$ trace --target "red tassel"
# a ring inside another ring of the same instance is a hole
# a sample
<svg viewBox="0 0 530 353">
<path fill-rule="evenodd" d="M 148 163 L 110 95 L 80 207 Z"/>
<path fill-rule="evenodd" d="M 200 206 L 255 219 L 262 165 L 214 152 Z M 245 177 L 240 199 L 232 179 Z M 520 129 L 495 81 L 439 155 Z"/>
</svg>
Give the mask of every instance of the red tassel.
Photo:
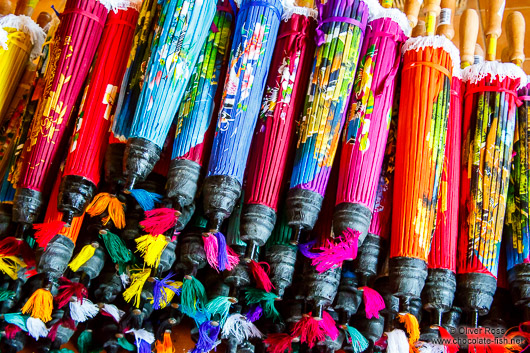
<svg viewBox="0 0 530 353">
<path fill-rule="evenodd" d="M 169 208 L 159 208 L 154 210 L 145 211 L 145 219 L 140 222 L 140 225 L 145 229 L 143 230 L 152 235 L 157 235 L 165 233 L 168 230 L 176 226 L 179 215 L 180 217 L 180 212 L 176 210 Z"/>
<path fill-rule="evenodd" d="M 489 332 L 485 332 L 484 328 L 480 328 L 480 332 L 478 334 L 474 332 L 466 334 L 469 343 L 468 350 L 469 353 L 503 353 L 504 351 L 503 346 L 495 343 L 495 336 Z M 493 343 L 489 344 L 483 343 L 488 341 Z M 476 344 L 471 342 L 477 342 Z"/>
<path fill-rule="evenodd" d="M 339 335 L 339 331 L 336 325 L 336 323 L 330 315 L 330 314 L 325 311 L 324 311 L 322 316 L 322 320 L 319 321 L 319 325 L 322 330 L 324 331 L 325 335 L 329 337 L 333 340 L 337 339 Z"/>
<path fill-rule="evenodd" d="M 323 329 L 321 327 L 319 322 L 323 320 L 318 321 L 310 315 L 311 313 L 303 315 L 302 319 L 295 324 L 292 331 L 292 337 L 300 337 L 300 342 L 307 344 L 309 348 L 313 348 L 316 342 L 325 340 L 326 335 Z"/>
<path fill-rule="evenodd" d="M 360 232 L 348 228 L 343 234 L 334 241 L 327 241 L 327 246 L 318 248 L 322 251 L 317 257 L 312 260 L 312 265 L 316 266 L 316 270 L 321 273 L 336 267 L 338 266 L 342 266 L 343 261 L 352 260 L 356 258 L 358 249 L 358 240 Z"/>
<path fill-rule="evenodd" d="M 21 331 L 22 331 L 22 329 L 16 325 L 12 324 L 7 324 L 4 330 L 7 339 L 14 339 L 16 334 Z"/>
<path fill-rule="evenodd" d="M 379 312 L 385 308 L 385 304 L 384 300 L 380 294 L 372 288 L 366 287 L 361 287 L 358 289 L 363 291 L 363 299 L 365 306 L 366 318 L 369 319 L 374 318 L 379 318 Z"/>
<path fill-rule="evenodd" d="M 0 242 L 0 255 L 5 256 L 13 256 L 17 254 L 21 241 L 17 239 L 14 237 L 9 237 L 2 239 Z"/>
<path fill-rule="evenodd" d="M 85 286 L 81 283 L 71 281 L 65 277 L 61 277 L 60 281 L 65 283 L 58 288 L 59 293 L 56 298 L 56 300 L 58 303 L 58 307 L 61 308 L 65 305 L 70 302 L 70 299 L 74 296 L 76 296 L 77 300 L 82 303 L 83 299 L 88 297 L 88 292 Z"/>
<path fill-rule="evenodd" d="M 227 270 L 230 271 L 236 267 L 239 263 L 240 260 L 238 255 L 236 254 L 234 250 L 227 245 L 226 247 L 227 253 L 228 263 L 226 267 Z"/>
<path fill-rule="evenodd" d="M 62 230 L 66 223 L 62 221 L 51 221 L 53 222 L 38 224 L 34 224 L 33 227 L 36 230 L 35 235 L 35 239 L 39 246 L 45 249 L 50 240 Z"/>
<path fill-rule="evenodd" d="M 287 350 L 287 353 L 291 353 L 293 351 L 292 346 L 292 337 L 285 333 L 276 333 L 272 334 L 269 334 L 265 340 L 264 338 L 264 342 L 267 346 L 267 353 L 283 353 Z"/>
<path fill-rule="evenodd" d="M 252 274 L 252 275 L 256 282 L 257 288 L 265 290 L 266 292 L 270 292 L 274 287 L 269 278 L 268 273 L 270 270 L 270 265 L 266 262 L 258 262 L 251 260 L 249 264 L 249 268 Z M 262 267 L 262 266 L 266 267 L 267 271 Z"/>
<path fill-rule="evenodd" d="M 217 270 L 218 268 L 218 245 L 217 238 L 211 233 L 204 233 L 202 237 L 203 238 L 204 248 L 206 255 L 207 260 L 210 266 L 215 269 Z"/>
<path fill-rule="evenodd" d="M 457 353 L 459 350 L 459 345 L 454 343 L 455 342 L 453 337 L 452 336 L 444 327 L 440 326 L 439 325 L 439 330 L 442 343 L 443 342 L 452 342 L 450 343 L 443 343 L 446 348 L 448 353 Z"/>
</svg>

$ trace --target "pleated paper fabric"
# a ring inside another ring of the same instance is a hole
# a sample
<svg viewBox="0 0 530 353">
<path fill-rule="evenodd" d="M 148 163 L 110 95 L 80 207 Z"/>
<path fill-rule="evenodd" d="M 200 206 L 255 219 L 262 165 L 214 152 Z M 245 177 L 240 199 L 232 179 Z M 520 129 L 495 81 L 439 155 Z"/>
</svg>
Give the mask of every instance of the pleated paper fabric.
<svg viewBox="0 0 530 353">
<path fill-rule="evenodd" d="M 460 177 L 461 139 L 462 117 L 462 101 L 463 93 L 461 88 L 462 84 L 461 73 L 457 64 L 454 69 L 451 84 L 450 113 L 447 126 L 447 131 L 445 155 L 440 187 L 438 208 L 436 220 L 436 228 L 432 239 L 431 248 L 428 260 L 428 267 L 434 269 L 446 269 L 456 273 L 456 260 L 458 236 L 458 220 Z"/>
<path fill-rule="evenodd" d="M 130 134 L 131 127 L 140 94 L 146 67 L 150 56 L 154 30 L 157 21 L 159 10 L 159 6 L 156 0 L 144 0 L 141 7 L 137 25 L 135 30 L 133 43 L 122 82 L 120 87 L 116 105 L 116 110 L 113 116 L 112 127 L 109 143 L 125 143 Z"/>
<path fill-rule="evenodd" d="M 153 43 L 152 53 L 148 63 L 145 79 L 136 109 L 129 137 L 142 138 L 156 144 L 161 150 L 182 99 L 196 63 L 202 46 L 208 35 L 210 27 L 216 11 L 216 4 L 214 0 L 197 1 L 193 0 L 166 0 L 159 19 L 158 30 Z"/>
<path fill-rule="evenodd" d="M 208 169 L 207 176 L 218 175 L 224 175 L 234 177 L 242 184 L 243 178 L 253 134 L 259 113 L 261 100 L 263 95 L 283 11 L 282 3 L 278 0 L 242 0 L 237 19 L 222 98 Z"/>
<path fill-rule="evenodd" d="M 109 130 L 115 102 L 119 88 L 126 68 L 135 28 L 138 18 L 139 2 L 131 1 L 130 7 L 110 12 L 107 18 L 99 46 L 96 53 L 96 57 L 80 107 L 74 133 L 72 137 L 63 176 L 72 175 L 79 176 L 87 179 L 97 186 L 100 180 L 101 170 L 109 137 Z"/>
<path fill-rule="evenodd" d="M 278 213 L 278 219 L 272 232 L 270 237 L 265 245 L 266 248 L 276 245 L 280 245 L 289 246 L 293 248 L 297 248 L 290 243 L 291 238 L 292 234 L 292 229 L 288 223 L 287 214 L 284 210 L 284 206 L 280 206 Z"/>
<path fill-rule="evenodd" d="M 53 167 L 58 165 L 62 157 L 60 151 L 67 141 L 68 137 L 64 134 L 69 121 L 72 110 L 78 98 L 90 67 L 103 30 L 108 11 L 106 7 L 100 2 L 95 0 L 68 0 L 64 11 L 61 15 L 61 22 L 54 38 L 45 76 L 46 78 L 44 93 L 39 103 L 32 125 L 24 158 L 21 175 L 17 187 L 41 191 L 48 178 L 52 177 L 49 172 Z"/>
<path fill-rule="evenodd" d="M 458 51 L 450 41 L 443 36 L 409 38 L 404 47 L 404 55 L 398 125 L 394 185 L 391 244 L 390 249 L 390 257 L 405 257 L 418 259 L 427 262 L 436 221 L 438 198 L 444 159 L 447 127 L 449 115 L 451 81 L 453 65 L 459 62 Z"/>
<path fill-rule="evenodd" d="M 232 24 L 234 15 L 228 1 L 220 1 L 208 37 L 202 48 L 194 71 L 189 82 L 177 115 L 175 121 L 177 127 L 173 146 L 172 159 L 185 159 L 193 161 L 202 166 L 209 151 L 215 128 L 215 123 L 212 119 L 216 107 L 218 108 L 222 90 L 218 90 L 223 71 L 228 59 L 228 48 L 230 41 Z"/>
<path fill-rule="evenodd" d="M 463 123 L 460 210 L 460 234 L 458 248 L 458 273 L 478 272 L 497 277 L 499 258 L 509 182 L 509 178 L 516 118 L 517 89 L 526 83 L 526 76 L 516 65 L 485 61 L 464 69 L 463 76 L 465 87 Z"/>
<path fill-rule="evenodd" d="M 173 148 L 176 128 L 176 124 L 172 124 L 169 132 L 165 142 L 164 143 L 161 153 L 160 158 L 155 165 L 152 172 L 161 176 L 165 178 L 167 177 L 171 161 L 171 157 Z"/>
<path fill-rule="evenodd" d="M 285 12 L 294 12 L 291 17 L 282 22 L 279 29 L 278 36 L 260 112 L 252 143 L 248 166 L 246 182 L 246 204 L 262 204 L 276 211 L 282 187 L 286 184 L 286 175 L 291 170 L 294 149 L 296 122 L 300 115 L 310 73 L 314 50 L 314 38 L 316 23 L 316 10 L 300 7 L 293 7 L 292 11 L 286 7 Z"/>
<path fill-rule="evenodd" d="M 317 1 L 317 7 L 319 11 L 319 24 L 317 28 L 317 47 L 313 63 L 309 85 L 300 121 L 299 133 L 293 171 L 290 188 L 299 188 L 312 191 L 324 196 L 332 163 L 334 159 L 346 114 L 348 101 L 353 84 L 369 13 L 368 5 L 360 0 L 331 0 L 324 4 Z"/>
<path fill-rule="evenodd" d="M 376 195 L 392 113 L 392 108 L 396 75 L 401 63 L 401 48 L 407 39 L 407 34 L 410 30 L 405 16 L 395 9 L 380 9 L 381 14 L 375 13 L 377 17 L 369 22 L 361 53 L 361 59 L 356 76 L 350 104 L 345 125 L 342 143 L 343 147 L 337 197 L 336 204 L 349 203 L 360 204 L 373 211 Z"/>
<path fill-rule="evenodd" d="M 510 176 L 510 186 L 508 198 L 508 202 L 505 221 L 506 225 L 503 236 L 507 237 L 506 245 L 507 257 L 507 270 L 509 271 L 516 265 L 530 262 L 530 221 L 528 215 L 529 204 L 530 160 L 530 124 L 528 111 L 530 111 L 530 84 L 518 91 L 519 98 L 522 104 L 518 109 L 517 114 L 517 124 L 515 128 L 514 149 L 514 154 Z"/>
</svg>

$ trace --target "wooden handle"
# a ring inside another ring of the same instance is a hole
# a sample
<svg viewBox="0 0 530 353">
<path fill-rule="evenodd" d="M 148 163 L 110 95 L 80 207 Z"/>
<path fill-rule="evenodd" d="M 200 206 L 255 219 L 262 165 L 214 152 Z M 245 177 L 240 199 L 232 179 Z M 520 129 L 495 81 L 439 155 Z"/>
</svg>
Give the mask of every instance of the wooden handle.
<svg viewBox="0 0 530 353">
<path fill-rule="evenodd" d="M 509 61 L 521 67 L 525 59 L 524 48 L 525 26 L 525 20 L 523 15 L 519 11 L 515 11 L 510 13 L 507 17 L 506 22 L 506 32 L 509 51 L 508 54 L 508 61 Z"/>
<path fill-rule="evenodd" d="M 418 17 L 421 6 L 423 2 L 423 0 L 407 0 L 405 3 L 404 8 L 404 12 L 406 15 L 412 28 L 416 27 L 416 26 L 418 22 Z"/>
<path fill-rule="evenodd" d="M 475 65 L 476 64 L 483 61 L 484 59 L 484 51 L 482 47 L 477 43 L 475 46 L 474 61 Z"/>
<path fill-rule="evenodd" d="M 505 63 L 509 63 L 510 61 L 510 56 L 511 56 L 510 52 L 509 47 L 505 47 L 501 52 L 501 62 Z"/>
<path fill-rule="evenodd" d="M 445 35 L 448 39 L 453 40 L 455 33 L 453 23 L 456 6 L 456 0 L 442 0 L 440 5 L 441 7 L 440 17 L 440 21 L 437 28 L 437 35 Z"/>
<path fill-rule="evenodd" d="M 2 0 L 4 1 L 0 1 L 0 16 L 11 14 L 13 11 L 13 3 L 9 0 Z"/>
<path fill-rule="evenodd" d="M 296 5 L 301 7 L 314 8 L 315 4 L 313 0 L 298 0 L 294 2 L 296 3 Z"/>
<path fill-rule="evenodd" d="M 416 26 L 416 27 L 413 28 L 411 35 L 411 37 L 417 37 L 424 36 L 426 32 L 426 25 L 424 21 L 423 20 L 419 20 Z"/>
<path fill-rule="evenodd" d="M 44 12 L 40 12 L 38 16 L 36 21 L 38 25 L 42 28 L 44 28 L 52 21 L 52 17 L 48 12 L 42 11 Z"/>
<path fill-rule="evenodd" d="M 435 34 L 436 28 L 436 18 L 440 13 L 441 9 L 440 5 L 442 0 L 425 0 L 424 5 L 424 10 L 426 14 L 426 35 L 431 36 Z"/>
<path fill-rule="evenodd" d="M 459 31 L 460 35 L 460 43 L 461 63 L 462 69 L 470 65 L 474 62 L 475 46 L 477 40 L 479 28 L 479 19 L 478 14 L 475 10 L 471 9 L 466 9 L 463 13 L 460 20 L 460 27 Z"/>
<path fill-rule="evenodd" d="M 393 0 L 382 0 L 381 4 L 383 8 L 391 8 L 393 4 Z"/>
<path fill-rule="evenodd" d="M 502 32 L 502 28 L 501 27 L 504 9 L 506 0 L 488 0 L 486 11 L 486 21 L 485 25 L 486 43 L 486 60 L 491 61 L 496 61 L 496 54 L 497 40 L 500 36 Z"/>
<path fill-rule="evenodd" d="M 16 15 L 24 15 L 29 16 L 31 17 L 33 10 L 34 9 L 29 6 L 28 7 L 29 0 L 18 0 L 16 5 L 15 12 Z"/>
</svg>

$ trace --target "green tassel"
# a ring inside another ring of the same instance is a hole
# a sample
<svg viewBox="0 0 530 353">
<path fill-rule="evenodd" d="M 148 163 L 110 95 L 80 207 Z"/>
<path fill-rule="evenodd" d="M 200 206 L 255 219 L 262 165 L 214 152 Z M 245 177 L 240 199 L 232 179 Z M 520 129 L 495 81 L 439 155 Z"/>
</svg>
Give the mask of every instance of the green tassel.
<svg viewBox="0 0 530 353">
<path fill-rule="evenodd" d="M 362 352 L 367 349 L 369 344 L 367 339 L 356 329 L 355 328 L 345 324 L 346 328 L 344 331 L 345 331 L 347 340 L 351 345 L 354 353 L 358 353 Z"/>
<path fill-rule="evenodd" d="M 77 340 L 77 347 L 79 351 L 79 353 L 88 353 L 91 351 L 92 339 L 92 330 L 84 330 L 79 336 Z"/>
<path fill-rule="evenodd" d="M 205 289 L 201 282 L 192 276 L 185 276 L 183 280 L 183 284 L 182 288 L 181 299 L 182 312 L 191 317 L 194 317 L 198 309 L 202 309 L 207 301 Z"/>
<path fill-rule="evenodd" d="M 7 314 L 3 314 L 4 318 L 4 319 L 7 323 L 15 325 L 25 332 L 27 332 L 26 322 L 29 317 L 28 315 L 23 315 L 20 313 L 5 313 Z"/>
<path fill-rule="evenodd" d="M 275 321 L 278 320 L 282 321 L 279 313 L 275 307 L 275 302 L 278 297 L 277 295 L 271 292 L 267 292 L 261 289 L 253 288 L 246 288 L 245 298 L 248 304 L 260 304 L 263 308 L 266 318 L 271 318 Z"/>
<path fill-rule="evenodd" d="M 206 311 L 210 314 L 213 319 L 218 319 L 218 321 L 221 326 L 222 327 L 228 316 L 230 308 L 233 303 L 233 298 L 225 296 L 218 296 L 212 300 L 207 303 L 206 307 Z"/>
<path fill-rule="evenodd" d="M 105 230 L 100 232 L 100 236 L 104 243 L 106 249 L 113 262 L 120 265 L 120 266 L 128 263 L 133 261 L 133 256 L 132 252 L 128 249 L 121 238 L 117 235 L 107 230 Z"/>
<path fill-rule="evenodd" d="M 63 349 L 50 350 L 49 353 L 75 353 L 75 352 L 66 348 L 61 348 Z"/>
<path fill-rule="evenodd" d="M 11 299 L 15 296 L 15 292 L 14 291 L 4 290 L 0 290 L 0 302 L 5 301 Z"/>
<path fill-rule="evenodd" d="M 125 337 L 122 337 L 118 338 L 117 342 L 120 347 L 128 351 L 135 351 L 136 349 L 135 345 L 130 343 Z"/>
</svg>

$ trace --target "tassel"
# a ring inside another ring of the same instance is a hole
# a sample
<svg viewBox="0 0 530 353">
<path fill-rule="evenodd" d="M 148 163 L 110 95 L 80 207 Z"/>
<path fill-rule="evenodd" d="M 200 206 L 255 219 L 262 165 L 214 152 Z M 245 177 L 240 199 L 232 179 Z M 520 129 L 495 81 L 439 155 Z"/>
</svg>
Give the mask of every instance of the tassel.
<svg viewBox="0 0 530 353">
<path fill-rule="evenodd" d="M 152 344 L 150 344 L 144 340 L 142 340 L 138 342 L 138 353 L 150 353 L 152 352 L 151 345 Z"/>
<path fill-rule="evenodd" d="M 444 345 L 438 344 L 429 343 L 429 342 L 418 341 L 416 345 L 416 347 L 419 353 L 446 353 Z"/>
<path fill-rule="evenodd" d="M 212 318 L 216 319 L 222 327 L 225 321 L 228 317 L 231 305 L 238 302 L 235 298 L 224 296 L 218 296 L 211 300 L 206 304 L 205 308 Z"/>
<path fill-rule="evenodd" d="M 217 238 L 211 233 L 203 233 L 202 237 L 207 260 L 210 266 L 217 271 L 219 266 L 218 261 L 218 242 Z"/>
<path fill-rule="evenodd" d="M 368 348 L 369 344 L 368 340 L 355 328 L 348 325 L 343 325 L 342 327 L 345 332 L 346 338 L 348 342 L 352 347 L 353 353 L 360 353 L 364 351 Z"/>
<path fill-rule="evenodd" d="M 313 258 L 312 265 L 316 267 L 316 270 L 320 273 L 324 272 L 333 268 L 342 266 L 343 261 L 352 260 L 357 257 L 358 245 L 358 238 L 360 233 L 349 228 L 344 231 L 342 236 L 338 237 L 335 242 L 327 240 L 327 246 L 319 248 L 320 252 L 317 257 Z"/>
<path fill-rule="evenodd" d="M 263 311 L 262 307 L 261 306 L 256 304 L 252 304 L 249 309 L 245 315 L 248 320 L 252 322 L 254 322 L 260 319 L 262 315 Z"/>
<path fill-rule="evenodd" d="M 154 210 L 145 211 L 145 219 L 139 223 L 143 228 L 145 232 L 156 235 L 163 234 L 168 230 L 176 226 L 179 215 L 180 217 L 180 212 L 176 210 L 169 208 L 159 208 Z"/>
<path fill-rule="evenodd" d="M 0 270 L 7 275 L 13 280 L 18 280 L 18 273 L 22 268 L 26 268 L 26 264 L 15 255 L 0 255 Z"/>
<path fill-rule="evenodd" d="M 111 317 L 115 320 L 116 323 L 120 323 L 121 319 L 125 314 L 125 312 L 117 308 L 115 305 L 111 304 L 102 304 L 101 306 L 100 304 L 100 309 L 103 315 Z"/>
<path fill-rule="evenodd" d="M 300 342 L 305 343 L 310 347 L 308 348 L 313 348 L 316 342 L 325 341 L 325 333 L 319 324 L 319 321 L 312 317 L 310 312 L 310 314 L 303 314 L 302 319 L 295 324 L 292 331 L 292 337 L 300 337 Z"/>
<path fill-rule="evenodd" d="M 236 342 L 239 344 L 243 343 L 246 340 L 253 338 L 262 338 L 263 334 L 259 330 L 254 324 L 246 319 L 246 317 L 238 313 L 234 313 L 227 318 L 225 323 L 222 328 L 222 338 L 235 338 Z"/>
<path fill-rule="evenodd" d="M 131 275 L 132 284 L 123 292 L 123 296 L 126 301 L 129 302 L 134 298 L 134 306 L 139 308 L 142 290 L 145 283 L 149 277 L 152 270 L 148 268 L 141 271 L 137 271 L 137 272 Z"/>
<path fill-rule="evenodd" d="M 250 287 L 246 289 L 245 296 L 246 303 L 250 305 L 253 304 L 260 304 L 263 308 L 266 317 L 274 319 L 272 321 L 281 320 L 280 315 L 274 305 L 278 298 L 276 294 L 259 289 Z"/>
<path fill-rule="evenodd" d="M 224 271 L 225 269 L 231 271 L 239 262 L 239 258 L 233 251 L 226 243 L 226 238 L 222 233 L 218 232 L 213 235 L 216 237 L 218 246 L 218 267 L 220 271 Z"/>
<path fill-rule="evenodd" d="M 25 314 L 31 311 L 31 315 L 33 318 L 37 318 L 41 320 L 45 323 L 51 320 L 51 315 L 53 308 L 53 297 L 49 290 L 44 289 L 40 288 L 35 291 L 28 300 L 23 307 L 21 311 Z"/>
<path fill-rule="evenodd" d="M 7 314 L 2 314 L 5 322 L 9 324 L 14 325 L 18 327 L 22 330 L 26 332 L 28 331 L 26 324 L 27 320 L 30 316 L 26 316 L 19 313 L 5 313 Z"/>
<path fill-rule="evenodd" d="M 66 223 L 62 221 L 51 221 L 53 222 L 38 224 L 34 224 L 33 227 L 35 231 L 34 237 L 39 247 L 46 248 L 51 239 L 59 233 L 65 227 Z"/>
<path fill-rule="evenodd" d="M 131 352 L 135 351 L 136 349 L 135 345 L 131 343 L 123 336 L 122 336 L 118 338 L 117 342 L 118 344 L 121 348 Z"/>
<path fill-rule="evenodd" d="M 411 352 L 415 352 L 415 343 L 419 340 L 420 336 L 419 325 L 417 320 L 415 316 L 409 313 L 398 313 L 399 322 L 404 324 L 404 325 L 410 339 L 408 339 Z"/>
<path fill-rule="evenodd" d="M 155 346 L 156 353 L 173 353 L 175 352 L 171 338 L 171 331 L 167 330 L 164 333 L 163 337 L 163 341 L 161 342 L 157 340 Z"/>
<path fill-rule="evenodd" d="M 319 321 L 319 325 L 321 329 L 322 329 L 326 336 L 330 337 L 333 341 L 337 339 L 339 335 L 339 331 L 337 327 L 336 323 L 328 312 L 324 311 L 323 310 L 322 320 Z"/>
<path fill-rule="evenodd" d="M 129 275 L 125 272 L 124 272 L 120 274 L 120 279 L 122 283 L 123 288 L 125 289 L 130 283 L 130 279 Z"/>
<path fill-rule="evenodd" d="M 6 338 L 9 339 L 14 339 L 17 333 L 18 333 L 22 331 L 20 327 L 17 326 L 12 324 L 7 324 L 4 329 Z"/>
<path fill-rule="evenodd" d="M 227 257 L 228 263 L 226 267 L 226 269 L 230 271 L 232 270 L 238 265 L 240 260 L 239 257 L 232 248 L 227 245 L 226 247 L 227 253 Z"/>
<path fill-rule="evenodd" d="M 82 302 L 84 298 L 88 298 L 88 291 L 82 283 L 70 281 L 68 278 L 62 277 L 61 276 L 60 280 L 63 284 L 58 288 L 59 293 L 56 298 L 56 300 L 58 303 L 58 308 L 62 308 L 65 305 L 70 302 L 70 299 L 74 296 L 80 301 Z"/>
<path fill-rule="evenodd" d="M 211 321 L 207 321 L 199 326 L 199 337 L 196 344 L 195 348 L 190 353 L 204 353 L 209 352 L 215 348 L 219 344 L 217 339 L 220 332 L 219 324 Z"/>
<path fill-rule="evenodd" d="M 26 324 L 28 331 L 29 335 L 33 337 L 34 339 L 38 341 L 40 337 L 47 337 L 49 332 L 45 324 L 42 320 L 33 317 L 29 317 L 26 322 Z"/>
<path fill-rule="evenodd" d="M 194 316 L 198 309 L 202 309 L 207 302 L 205 289 L 201 282 L 194 277 L 189 275 L 184 277 L 182 288 L 181 300 L 182 312 L 191 317 Z"/>
<path fill-rule="evenodd" d="M 121 238 L 117 235 L 107 230 L 101 230 L 99 233 L 100 237 L 103 241 L 109 255 L 114 263 L 122 266 L 133 261 L 133 256 L 132 252 L 128 249 Z"/>
<path fill-rule="evenodd" d="M 468 344 L 468 353 L 501 353 L 504 351 L 503 346 L 499 345 L 495 343 L 495 338 L 491 332 L 487 332 L 484 328 L 480 328 L 480 332 L 478 333 L 472 332 L 467 334 Z M 489 344 L 485 342 L 492 342 Z M 477 342 L 476 344 L 470 342 Z"/>
<path fill-rule="evenodd" d="M 6 256 L 9 255 L 16 255 L 22 242 L 14 237 L 7 237 L 1 240 L 0 241 L 0 255 Z"/>
<path fill-rule="evenodd" d="M 140 237 L 135 240 L 137 244 L 137 251 L 141 253 L 144 259 L 145 264 L 151 267 L 158 267 L 160 260 L 161 255 L 168 243 L 168 239 L 162 234 L 155 235 L 155 236 L 149 234 Z"/>
<path fill-rule="evenodd" d="M 440 326 L 438 326 L 439 331 L 442 343 L 443 341 L 445 346 L 447 350 L 447 353 L 457 353 L 459 350 L 459 345 L 454 342 L 456 342 L 453 337 L 444 327 Z"/>
<path fill-rule="evenodd" d="M 384 333 L 387 335 L 387 353 L 409 353 L 409 344 L 405 333 L 403 330 L 395 329 L 393 331 Z"/>
<path fill-rule="evenodd" d="M 77 340 L 77 346 L 79 353 L 89 353 L 93 350 L 92 346 L 93 342 L 92 343 L 93 337 L 92 330 L 86 329 L 79 336 Z"/>
<path fill-rule="evenodd" d="M 74 331 L 76 330 L 76 326 L 74 321 L 72 319 L 68 318 L 62 318 L 55 323 L 49 331 L 47 337 L 52 341 L 54 341 L 56 337 L 59 327 L 62 326 L 70 329 Z"/>
<path fill-rule="evenodd" d="M 15 295 L 15 293 L 14 291 L 4 290 L 0 290 L 0 302 L 13 299 Z"/>
<path fill-rule="evenodd" d="M 107 211 L 109 215 L 102 219 L 104 226 L 111 220 L 115 226 L 119 229 L 123 229 L 125 226 L 125 215 L 124 208 L 125 204 L 120 201 L 117 197 L 108 193 L 100 193 L 95 196 L 91 203 L 87 206 L 86 213 L 92 217 L 100 215 Z"/>
<path fill-rule="evenodd" d="M 384 300 L 380 294 L 372 288 L 366 287 L 361 287 L 357 289 L 364 291 L 363 292 L 363 299 L 365 306 L 366 318 L 369 319 L 374 318 L 379 318 L 379 312 L 385 308 L 385 304 Z"/>
<path fill-rule="evenodd" d="M 316 243 L 316 241 L 314 240 L 304 244 L 298 244 L 298 248 L 299 250 L 302 254 L 304 256 L 307 258 L 312 259 L 317 258 L 319 255 L 320 254 L 311 252 L 311 250 L 314 246 Z"/>
<path fill-rule="evenodd" d="M 180 295 L 181 290 L 183 283 L 169 280 L 175 275 L 170 272 L 166 277 L 161 280 L 155 279 L 153 293 L 153 309 L 157 310 L 166 307 L 171 301 L 175 295 Z"/>
<path fill-rule="evenodd" d="M 99 246 L 97 243 L 91 243 L 93 244 L 85 245 L 83 248 L 69 264 L 68 266 L 73 272 L 77 272 L 79 268 L 85 264 L 94 255 L 95 251 Z"/>
<path fill-rule="evenodd" d="M 70 315 L 73 320 L 79 322 L 84 322 L 91 318 L 95 317 L 99 312 L 99 307 L 88 299 L 85 299 L 81 302 L 77 300 L 69 302 Z"/>
<path fill-rule="evenodd" d="M 292 345 L 292 338 L 290 335 L 283 333 L 274 333 L 268 335 L 266 339 L 264 339 L 264 343 L 267 347 L 267 353 L 285 353 L 286 350 L 289 353 L 293 352 Z"/>
<path fill-rule="evenodd" d="M 257 288 L 265 290 L 266 292 L 270 292 L 274 287 L 270 280 L 268 274 L 270 270 L 270 265 L 266 262 L 258 262 L 251 260 L 249 264 L 249 268 L 251 273 L 257 284 Z M 267 267 L 267 270 L 264 270 L 263 267 Z"/>
<path fill-rule="evenodd" d="M 159 203 L 163 200 L 163 196 L 157 193 L 152 193 L 146 190 L 140 189 L 133 189 L 129 190 L 131 194 L 142 208 L 145 211 L 149 211 L 155 208 L 155 203 Z"/>
<path fill-rule="evenodd" d="M 144 341 L 150 345 L 154 343 L 155 339 L 154 334 L 144 329 L 131 329 L 127 331 L 125 332 L 128 333 L 133 333 L 135 338 L 135 340 L 137 347 L 139 347 L 142 340 L 143 341 Z"/>
</svg>

